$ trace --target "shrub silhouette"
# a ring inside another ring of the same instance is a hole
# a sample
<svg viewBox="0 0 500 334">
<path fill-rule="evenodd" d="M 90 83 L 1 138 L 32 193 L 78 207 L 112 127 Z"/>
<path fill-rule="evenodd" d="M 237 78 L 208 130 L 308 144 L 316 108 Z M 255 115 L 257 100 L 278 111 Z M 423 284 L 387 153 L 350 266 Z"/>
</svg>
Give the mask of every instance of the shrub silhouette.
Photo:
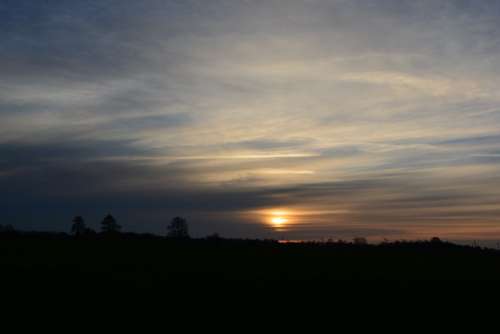
<svg viewBox="0 0 500 334">
<path fill-rule="evenodd" d="M 14 227 L 12 225 L 8 224 L 6 225 L 0 225 L 0 233 L 11 233 L 15 231 Z"/>
<path fill-rule="evenodd" d="M 221 237 L 218 233 L 214 233 L 212 234 L 207 236 L 206 239 L 209 240 L 219 240 L 223 239 Z"/>
<path fill-rule="evenodd" d="M 362 237 L 357 237 L 353 239 L 353 243 L 356 245 L 367 245 L 368 243 L 366 238 Z"/>
<path fill-rule="evenodd" d="M 188 225 L 186 219 L 185 219 L 181 217 L 174 217 L 170 223 L 167 228 L 167 236 L 168 238 L 179 239 L 186 239 L 190 238 L 189 233 Z"/>
<path fill-rule="evenodd" d="M 431 243 L 436 244 L 441 244 L 442 242 L 442 240 L 441 239 L 437 237 L 433 237 L 430 241 Z"/>
</svg>

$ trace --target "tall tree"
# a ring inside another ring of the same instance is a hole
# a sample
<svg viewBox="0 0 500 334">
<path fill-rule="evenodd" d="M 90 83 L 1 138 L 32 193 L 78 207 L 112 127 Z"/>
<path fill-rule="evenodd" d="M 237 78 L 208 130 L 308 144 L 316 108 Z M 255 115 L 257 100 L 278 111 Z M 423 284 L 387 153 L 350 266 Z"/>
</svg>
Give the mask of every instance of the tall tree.
<svg viewBox="0 0 500 334">
<path fill-rule="evenodd" d="M 174 217 L 170 223 L 167 228 L 167 237 L 169 238 L 182 239 L 186 239 L 190 237 L 189 232 L 187 220 L 181 217 Z"/>
<path fill-rule="evenodd" d="M 72 234 L 77 237 L 82 235 L 85 234 L 86 230 L 86 226 L 83 217 L 79 216 L 75 216 L 72 221 L 73 223 L 71 229 Z"/>
<path fill-rule="evenodd" d="M 101 223 L 101 228 L 103 233 L 119 233 L 121 229 L 121 227 L 116 221 L 114 217 L 110 214 L 106 215 L 108 216 L 105 216 Z"/>
</svg>

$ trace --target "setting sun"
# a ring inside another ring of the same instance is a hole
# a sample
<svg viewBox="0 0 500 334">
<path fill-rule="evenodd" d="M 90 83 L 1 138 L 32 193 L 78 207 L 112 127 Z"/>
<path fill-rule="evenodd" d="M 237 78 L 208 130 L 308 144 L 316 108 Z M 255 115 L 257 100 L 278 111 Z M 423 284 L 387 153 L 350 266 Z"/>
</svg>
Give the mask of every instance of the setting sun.
<svg viewBox="0 0 500 334">
<path fill-rule="evenodd" d="M 271 223 L 276 226 L 281 226 L 287 223 L 288 221 L 289 220 L 283 217 L 274 217 L 272 218 L 271 219 Z"/>
<path fill-rule="evenodd" d="M 282 228 L 289 224 L 290 218 L 289 218 L 291 214 L 287 211 L 279 209 L 280 210 L 276 210 L 268 211 L 266 215 L 269 223 L 275 228 Z"/>
</svg>

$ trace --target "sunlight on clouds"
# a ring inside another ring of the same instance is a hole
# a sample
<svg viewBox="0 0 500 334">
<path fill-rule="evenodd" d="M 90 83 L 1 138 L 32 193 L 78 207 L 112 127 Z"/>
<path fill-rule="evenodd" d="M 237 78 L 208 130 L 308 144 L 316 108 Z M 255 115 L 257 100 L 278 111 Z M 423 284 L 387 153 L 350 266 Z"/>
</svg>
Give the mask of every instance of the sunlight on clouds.
<svg viewBox="0 0 500 334">
<path fill-rule="evenodd" d="M 431 78 L 428 79 L 403 73 L 387 72 L 366 72 L 364 73 L 349 73 L 342 76 L 339 80 L 363 83 L 389 85 L 397 89 L 409 89 L 413 91 L 413 93 L 425 92 L 431 95 L 440 96 L 444 96 L 449 94 L 452 88 L 451 89 L 452 82 L 443 79 Z"/>
<path fill-rule="evenodd" d="M 276 175 L 310 175 L 315 174 L 315 172 L 311 170 L 296 170 L 276 169 L 262 169 L 264 170 L 259 170 L 256 172 L 261 174 Z"/>
<path fill-rule="evenodd" d="M 206 206 L 229 211 L 226 226 L 240 223 L 239 212 L 251 212 L 256 225 L 275 223 L 306 238 L 330 231 L 349 236 L 354 228 L 378 237 L 384 233 L 425 235 L 426 231 L 447 232 L 443 225 L 433 230 L 431 224 L 445 220 L 453 234 L 478 233 L 472 225 L 486 224 L 485 231 L 496 231 L 493 224 L 500 223 L 500 209 L 491 203 L 500 201 L 499 176 L 500 92 L 498 44 L 494 38 L 500 31 L 494 3 L 463 9 L 458 2 L 404 2 L 391 0 L 375 5 L 357 1 L 241 1 L 164 1 L 155 5 L 127 1 L 119 18 L 104 9 L 102 19 L 89 16 L 86 4 L 46 4 L 38 9 L 40 24 L 36 29 L 13 27 L 0 33 L 4 43 L 0 57 L 0 154 L 0 175 L 11 175 L 11 171 L 28 171 L 23 180 L 36 180 L 51 171 L 67 176 L 67 181 L 84 180 L 86 185 L 101 183 L 105 189 L 122 189 L 139 194 L 164 191 L 163 197 L 187 196 L 180 203 L 202 217 Z M 461 230 L 452 231 L 453 224 L 466 219 L 469 225 Z M 210 195 L 191 203 L 201 189 Z M 59 5 L 65 10 L 65 20 L 60 19 Z M 427 219 L 423 227 L 410 225 Z M 217 198 L 228 192 L 229 201 Z"/>
</svg>

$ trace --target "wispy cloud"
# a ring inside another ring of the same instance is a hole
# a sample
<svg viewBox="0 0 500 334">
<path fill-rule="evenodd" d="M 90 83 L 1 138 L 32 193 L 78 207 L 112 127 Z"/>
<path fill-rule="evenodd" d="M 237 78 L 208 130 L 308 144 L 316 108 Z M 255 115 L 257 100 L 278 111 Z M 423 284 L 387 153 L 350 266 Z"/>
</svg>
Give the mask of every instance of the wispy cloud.
<svg viewBox="0 0 500 334">
<path fill-rule="evenodd" d="M 375 3 L 367 1 L 278 1 L 161 1 L 37 2 L 20 0 L 0 3 L 0 185 L 11 208 L 24 207 L 17 212 L 39 212 L 44 221 L 65 224 L 68 216 L 82 207 L 107 207 L 123 212 L 129 225 L 153 215 L 150 225 L 132 227 L 142 230 L 156 230 L 165 217 L 175 213 L 191 215 L 199 234 L 219 228 L 235 235 L 265 236 L 272 232 L 255 217 L 241 216 L 241 212 L 252 212 L 275 206 L 300 208 L 303 212 L 322 212 L 305 217 L 294 233 L 296 238 L 332 234 L 419 236 L 436 233 L 459 236 L 497 233 L 499 190 L 500 64 L 500 5 L 491 2 L 382 0 Z M 10 208 L 4 219 L 31 220 L 26 213 L 19 216 Z M 55 223 L 39 223 L 44 228 L 55 228 Z M 63 197 L 67 209 L 60 209 Z"/>
</svg>

